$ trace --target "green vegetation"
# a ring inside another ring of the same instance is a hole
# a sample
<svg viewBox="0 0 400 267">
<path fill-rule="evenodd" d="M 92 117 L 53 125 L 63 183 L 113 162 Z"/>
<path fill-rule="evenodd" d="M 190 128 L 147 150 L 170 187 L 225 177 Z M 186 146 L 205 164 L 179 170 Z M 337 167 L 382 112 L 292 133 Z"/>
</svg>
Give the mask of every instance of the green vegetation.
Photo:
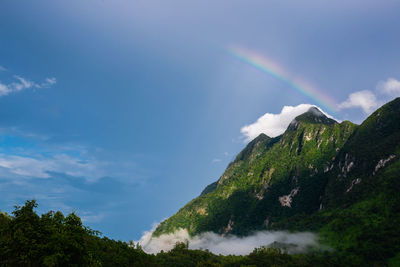
<svg viewBox="0 0 400 267">
<path fill-rule="evenodd" d="M 121 242 L 99 237 L 100 233 L 82 225 L 81 219 L 76 215 L 72 213 L 65 217 L 61 212 L 55 212 L 51 211 L 40 216 L 33 210 L 37 206 L 34 200 L 26 202 L 24 206 L 15 208 L 12 216 L 0 212 L 0 266 L 121 266 L 144 265 L 151 257 L 139 249 L 130 249 L 126 243 Z"/>
<path fill-rule="evenodd" d="M 82 225 L 80 218 L 73 213 L 65 217 L 61 212 L 49 212 L 40 216 L 33 210 L 37 206 L 36 201 L 26 201 L 24 206 L 15 208 L 12 216 L 0 212 L 0 266 L 124 266 L 251 266 L 322 266 L 328 263 L 332 266 L 339 266 L 346 263 L 333 253 L 298 255 L 291 255 L 284 253 L 279 248 L 267 248 L 263 247 L 256 249 L 247 256 L 227 256 L 215 255 L 207 251 L 197 250 L 189 250 L 187 244 L 181 243 L 176 244 L 175 248 L 168 252 L 161 252 L 155 256 L 144 253 L 140 246 L 129 244 L 124 242 L 111 240 L 105 237 L 100 237 L 100 233 Z"/>
<path fill-rule="evenodd" d="M 363 223 L 359 226 L 361 235 L 348 233 L 358 224 L 352 220 L 356 216 L 367 218 L 361 210 L 367 207 L 359 207 L 359 211 L 354 210 L 345 212 L 339 217 L 335 216 L 337 222 L 333 222 L 324 228 L 333 228 L 325 232 L 341 246 L 354 242 L 358 242 L 359 249 L 350 246 L 343 250 L 328 252 L 312 251 L 307 254 L 288 255 L 278 248 L 270 247 L 263 247 L 257 248 L 247 256 L 228 256 L 216 255 L 206 250 L 189 250 L 186 243 L 177 243 L 174 249 L 168 252 L 161 252 L 156 255 L 151 255 L 144 253 L 140 246 L 112 240 L 105 237 L 100 237 L 100 233 L 82 225 L 80 218 L 72 213 L 65 217 L 61 212 L 49 212 L 40 216 L 33 210 L 37 206 L 36 201 L 26 201 L 24 206 L 15 208 L 13 215 L 0 213 L 0 266 L 239 266 L 364 266 L 386 266 L 386 258 L 391 266 L 398 266 L 398 253 L 394 254 L 399 248 L 398 220 L 375 227 L 370 231 L 361 228 L 370 226 Z M 323 217 L 334 216 L 326 212 Z M 297 225 L 298 230 L 304 226 Z M 376 241 L 382 241 L 377 246 Z M 348 229 L 345 233 L 342 229 Z M 345 238 L 347 243 L 342 242 Z M 339 235 L 344 232 L 344 236 Z M 373 238 L 374 243 L 370 243 Z"/>
<path fill-rule="evenodd" d="M 276 230 L 313 231 L 320 234 L 323 243 L 335 249 L 335 253 L 343 259 L 356 265 L 394 265 L 399 262 L 400 240 L 400 100 L 399 97 L 376 111 L 359 126 L 347 121 L 338 123 L 312 110 L 297 117 L 282 136 L 271 138 L 262 134 L 251 142 L 246 147 L 227 168 L 216 184 L 212 184 L 198 197 L 187 204 L 174 215 L 161 223 L 154 233 L 155 236 L 174 231 L 179 228 L 185 228 L 192 235 L 207 231 L 211 231 L 221 234 L 247 235 L 256 230 Z"/>
</svg>

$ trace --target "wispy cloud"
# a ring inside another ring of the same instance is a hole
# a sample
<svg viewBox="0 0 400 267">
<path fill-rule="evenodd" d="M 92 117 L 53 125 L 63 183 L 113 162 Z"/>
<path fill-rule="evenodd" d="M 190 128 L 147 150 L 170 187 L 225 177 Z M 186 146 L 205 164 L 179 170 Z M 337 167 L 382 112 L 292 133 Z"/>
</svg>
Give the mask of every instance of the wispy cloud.
<svg viewBox="0 0 400 267">
<path fill-rule="evenodd" d="M 5 71 L 8 70 L 4 67 L 0 65 L 0 71 Z"/>
<path fill-rule="evenodd" d="M 136 162 L 122 159 L 116 160 L 104 159 L 101 148 L 74 143 L 54 143 L 52 137 L 34 133 L 15 127 L 0 128 L 0 179 L 25 180 L 25 178 L 35 178 L 44 179 L 53 178 L 60 175 L 64 175 L 81 178 L 86 181 L 91 182 L 107 177 L 112 177 L 133 183 L 144 182 L 148 174 L 137 168 Z"/>
<path fill-rule="evenodd" d="M 104 164 L 95 160 L 85 159 L 85 160 L 65 154 L 57 154 L 50 157 L 46 157 L 42 155 L 36 157 L 30 156 L 8 155 L 0 154 L 0 167 L 2 170 L 0 176 L 11 174 L 24 177 L 43 178 L 50 178 L 52 173 L 62 173 L 76 177 L 84 177 L 90 179 L 97 179 L 105 176 L 105 172 L 101 169 Z"/>
<path fill-rule="evenodd" d="M 13 82 L 8 84 L 2 83 L 0 80 L 0 97 L 3 96 L 10 95 L 8 94 L 19 92 L 23 90 L 29 89 L 33 89 L 48 88 L 57 83 L 56 78 L 53 77 L 49 78 L 45 78 L 45 80 L 41 83 L 37 83 L 25 78 L 18 75 L 13 76 L 16 81 Z"/>
<path fill-rule="evenodd" d="M 366 90 L 358 91 L 350 94 L 347 99 L 338 105 L 338 109 L 361 108 L 366 115 L 370 114 L 381 105 L 395 97 L 400 97 L 400 81 L 393 78 L 390 78 L 385 81 L 379 81 L 374 91 L 370 90 Z"/>
<path fill-rule="evenodd" d="M 212 161 L 212 163 L 216 163 L 221 162 L 221 159 L 218 158 L 214 158 Z"/>
<path fill-rule="evenodd" d="M 48 137 L 36 134 L 14 127 L 0 128 L 0 138 L 2 145 L 0 148 L 0 178 L 16 178 L 20 177 L 27 178 L 51 178 L 55 172 L 76 177 L 84 177 L 88 180 L 94 180 L 106 176 L 106 169 L 108 163 L 98 160 L 92 155 L 88 153 L 88 149 L 84 146 L 76 144 L 58 144 L 48 143 Z"/>
</svg>

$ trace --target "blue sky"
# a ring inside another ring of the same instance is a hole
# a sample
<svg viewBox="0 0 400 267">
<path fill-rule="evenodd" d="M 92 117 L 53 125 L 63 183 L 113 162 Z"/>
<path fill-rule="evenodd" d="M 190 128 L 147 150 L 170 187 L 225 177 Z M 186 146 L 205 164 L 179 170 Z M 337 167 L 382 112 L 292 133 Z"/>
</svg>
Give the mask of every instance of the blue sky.
<svg viewBox="0 0 400 267">
<path fill-rule="evenodd" d="M 151 225 L 171 215 L 200 192 L 208 184 L 218 179 L 227 165 L 245 145 L 246 137 L 241 129 L 256 122 L 265 113 L 279 114 L 285 105 L 314 104 L 313 100 L 279 80 L 233 57 L 227 50 L 231 45 L 243 47 L 276 62 L 294 77 L 301 77 L 337 103 L 334 118 L 360 122 L 379 105 L 400 94 L 400 2 L 396 1 L 195 1 L 173 0 L 169 1 L 87 0 L 53 1 L 49 0 L 21 1 L 3 0 L 0 4 L 0 148 L 0 210 L 12 211 L 14 205 L 33 198 L 37 199 L 40 211 L 57 210 L 78 212 L 86 224 L 112 238 L 124 240 L 138 239 Z"/>
</svg>

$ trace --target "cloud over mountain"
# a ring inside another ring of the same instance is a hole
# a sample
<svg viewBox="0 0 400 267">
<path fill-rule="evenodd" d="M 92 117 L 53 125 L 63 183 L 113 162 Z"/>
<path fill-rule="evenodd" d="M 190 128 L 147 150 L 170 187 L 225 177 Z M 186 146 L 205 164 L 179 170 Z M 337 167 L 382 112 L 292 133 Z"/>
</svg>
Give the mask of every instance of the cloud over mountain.
<svg viewBox="0 0 400 267">
<path fill-rule="evenodd" d="M 146 232 L 144 234 L 140 240 L 139 243 L 147 253 L 157 253 L 161 251 L 168 251 L 172 249 L 177 242 L 188 242 L 189 248 L 192 249 L 206 249 L 215 254 L 230 255 L 246 255 L 253 251 L 256 248 L 263 246 L 268 246 L 274 243 L 279 243 L 288 246 L 288 253 L 299 253 L 303 252 L 309 248 L 314 247 L 318 245 L 317 238 L 315 234 L 309 232 L 295 233 L 289 233 L 281 231 L 271 232 L 273 231 L 262 231 L 256 232 L 252 235 L 244 237 L 239 237 L 232 235 L 226 236 L 224 237 L 212 232 L 206 232 L 192 237 L 191 238 L 186 230 L 182 229 L 169 234 L 164 234 L 158 237 L 152 237 L 152 231 Z"/>
<path fill-rule="evenodd" d="M 270 137 L 275 137 L 283 133 L 294 118 L 308 111 L 312 107 L 316 107 L 315 105 L 307 104 L 301 104 L 296 106 L 284 106 L 279 114 L 267 113 L 257 119 L 257 121 L 251 124 L 245 126 L 241 128 L 241 133 L 245 136 L 245 141 L 249 141 L 253 139 L 262 133 L 266 134 Z M 327 114 L 323 112 L 327 117 L 332 117 Z M 323 110 L 318 107 L 321 111 Z"/>
</svg>

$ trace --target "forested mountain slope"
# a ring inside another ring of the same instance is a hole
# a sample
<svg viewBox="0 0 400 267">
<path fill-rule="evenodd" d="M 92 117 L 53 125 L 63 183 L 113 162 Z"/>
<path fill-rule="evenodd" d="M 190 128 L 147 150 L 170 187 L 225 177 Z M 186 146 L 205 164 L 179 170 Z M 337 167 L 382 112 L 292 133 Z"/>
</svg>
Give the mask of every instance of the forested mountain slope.
<svg viewBox="0 0 400 267">
<path fill-rule="evenodd" d="M 319 233 L 323 241 L 347 257 L 354 257 L 355 264 L 368 260 L 382 262 L 396 255 L 396 259 L 400 258 L 400 196 L 400 97 L 381 107 L 371 115 L 359 126 L 347 121 L 339 123 L 328 118 L 315 108 L 297 117 L 289 126 L 283 135 L 273 138 L 262 134 L 249 143 L 229 166 L 217 182 L 208 186 L 199 197 L 192 200 L 175 214 L 160 224 L 152 235 L 157 236 L 183 228 L 193 235 L 207 231 L 211 231 L 224 235 L 230 234 L 247 235 L 256 230 L 275 230 L 314 231 Z"/>
<path fill-rule="evenodd" d="M 185 228 L 192 234 L 208 231 L 212 231 L 222 234 L 230 233 L 244 235 L 255 229 L 267 229 L 274 222 L 298 213 L 311 213 L 319 209 L 326 182 L 325 175 L 332 167 L 332 161 L 354 131 L 358 127 L 347 121 L 339 123 L 327 117 L 316 108 L 311 108 L 309 111 L 297 117 L 289 126 L 283 135 L 273 138 L 262 134 L 249 143 L 246 147 L 227 168 L 224 173 L 217 182 L 207 187 L 200 196 L 190 202 L 176 214 L 162 223 L 154 233 L 156 235 L 173 231 L 179 228 Z"/>
</svg>

